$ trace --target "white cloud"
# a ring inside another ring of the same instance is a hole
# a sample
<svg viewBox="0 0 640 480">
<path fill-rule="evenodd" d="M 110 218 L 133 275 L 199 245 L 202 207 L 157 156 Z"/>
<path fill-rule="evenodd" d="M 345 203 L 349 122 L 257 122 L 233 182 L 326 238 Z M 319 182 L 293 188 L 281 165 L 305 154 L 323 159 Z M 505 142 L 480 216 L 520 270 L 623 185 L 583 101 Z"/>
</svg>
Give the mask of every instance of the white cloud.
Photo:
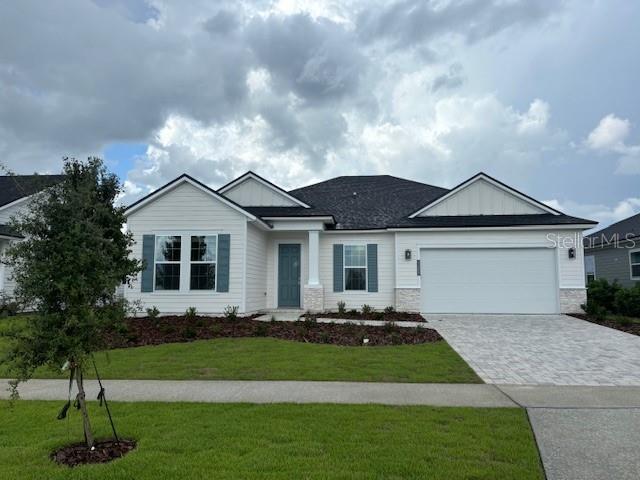
<svg viewBox="0 0 640 480">
<path fill-rule="evenodd" d="M 613 114 L 609 114 L 601 119 L 598 125 L 590 133 L 586 141 L 588 147 L 594 150 L 615 151 L 625 150 L 624 142 L 630 131 L 630 123 L 628 119 L 622 119 L 617 117 Z"/>
<path fill-rule="evenodd" d="M 600 222 L 593 231 L 599 230 L 611 224 L 627 218 L 640 212 L 640 197 L 630 197 L 618 202 L 614 205 L 610 206 L 599 204 L 583 204 L 572 201 L 561 202 L 555 199 L 546 201 L 544 203 L 569 215 L 594 220 Z"/>
</svg>

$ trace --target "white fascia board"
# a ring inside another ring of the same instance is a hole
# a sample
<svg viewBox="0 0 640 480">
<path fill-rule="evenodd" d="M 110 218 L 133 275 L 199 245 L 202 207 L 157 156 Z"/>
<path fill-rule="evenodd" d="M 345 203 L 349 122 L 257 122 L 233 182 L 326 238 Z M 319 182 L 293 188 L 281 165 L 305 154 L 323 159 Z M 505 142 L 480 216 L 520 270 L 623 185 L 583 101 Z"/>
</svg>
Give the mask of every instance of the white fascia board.
<svg viewBox="0 0 640 480">
<path fill-rule="evenodd" d="M 497 188 L 502 190 L 536 207 L 544 210 L 548 213 L 559 215 L 560 213 L 543 203 L 533 199 L 505 185 L 500 183 L 482 173 L 469 179 L 452 190 L 443 196 L 426 205 L 409 216 L 409 218 L 414 218 L 424 212 L 444 201 L 470 185 L 480 180 L 486 181 Z"/>
<path fill-rule="evenodd" d="M 420 227 L 402 228 L 389 228 L 388 231 L 397 232 L 416 232 L 431 231 L 435 232 L 450 231 L 475 231 L 508 230 L 586 230 L 592 228 L 592 225 L 576 224 L 566 224 L 564 225 L 536 225 L 514 226 L 488 227 L 449 227 L 445 228 L 431 227 L 418 228 Z"/>
<path fill-rule="evenodd" d="M 0 206 L 0 210 L 3 210 L 16 205 L 20 204 L 24 202 L 33 196 L 33 195 L 34 194 L 23 197 L 22 197 L 9 203 L 2 206 Z"/>
<path fill-rule="evenodd" d="M 334 222 L 334 218 L 331 216 L 305 216 L 287 217 L 267 216 L 263 216 L 262 219 L 272 221 L 321 221 L 325 223 L 330 222 L 332 225 Z"/>
<path fill-rule="evenodd" d="M 278 188 L 261 178 L 251 172 L 248 172 L 234 180 L 228 184 L 219 189 L 217 193 L 223 194 L 246 180 L 250 178 L 256 181 L 267 188 L 297 204 L 305 208 L 310 208 L 310 206 L 289 194 L 284 189 Z"/>
</svg>

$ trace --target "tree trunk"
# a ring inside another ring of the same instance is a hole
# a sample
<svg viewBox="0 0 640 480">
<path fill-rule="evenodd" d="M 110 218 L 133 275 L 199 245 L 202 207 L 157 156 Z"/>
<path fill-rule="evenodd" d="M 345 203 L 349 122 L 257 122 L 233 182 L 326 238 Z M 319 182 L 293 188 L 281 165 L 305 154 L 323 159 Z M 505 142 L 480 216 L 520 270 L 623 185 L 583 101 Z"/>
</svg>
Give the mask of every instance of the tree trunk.
<svg viewBox="0 0 640 480">
<path fill-rule="evenodd" d="M 86 404 L 85 399 L 85 394 L 83 384 L 83 375 L 82 368 L 78 365 L 76 368 L 76 381 L 78 389 L 78 400 L 80 408 L 83 418 L 83 426 L 85 437 L 86 442 L 88 447 L 91 448 L 94 446 L 94 440 Z"/>
</svg>

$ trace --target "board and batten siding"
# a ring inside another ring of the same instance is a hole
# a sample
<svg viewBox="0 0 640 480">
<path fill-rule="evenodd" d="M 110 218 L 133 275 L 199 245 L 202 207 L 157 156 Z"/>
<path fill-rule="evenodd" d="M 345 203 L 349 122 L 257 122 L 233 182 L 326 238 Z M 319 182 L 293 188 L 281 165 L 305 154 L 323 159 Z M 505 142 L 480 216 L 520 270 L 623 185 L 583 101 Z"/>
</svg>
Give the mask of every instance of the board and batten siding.
<svg viewBox="0 0 640 480">
<path fill-rule="evenodd" d="M 545 213 L 542 209 L 511 194 L 482 179 L 472 183 L 441 202 L 423 212 L 419 216 L 476 215 L 503 215 L 534 214 Z"/>
<path fill-rule="evenodd" d="M 182 183 L 127 217 L 127 229 L 133 233 L 134 240 L 133 255 L 137 258 L 142 258 L 142 238 L 144 234 L 186 234 L 191 232 L 206 233 L 225 233 L 230 235 L 229 292 L 204 291 L 190 292 L 187 285 L 180 291 L 141 292 L 140 283 L 140 273 L 130 287 L 125 288 L 125 298 L 131 301 L 141 301 L 144 308 L 156 306 L 162 314 L 183 313 L 187 307 L 195 307 L 199 313 L 221 313 L 227 305 L 237 305 L 242 312 L 245 280 L 245 261 L 247 221 L 244 215 L 188 183 Z M 182 256 L 190 256 L 190 244 L 182 244 Z"/>
<path fill-rule="evenodd" d="M 247 206 L 298 206 L 298 204 L 252 178 L 248 178 L 230 189 L 225 191 L 223 195 L 240 205 Z"/>
<path fill-rule="evenodd" d="M 246 312 L 255 312 L 267 308 L 267 274 L 266 261 L 268 253 L 268 246 L 267 233 L 248 223 L 247 228 L 246 275 Z"/>
<path fill-rule="evenodd" d="M 417 274 L 417 264 L 420 248 L 467 247 L 549 247 L 553 244 L 548 238 L 561 239 L 560 243 L 556 242 L 558 277 L 559 288 L 584 288 L 584 254 L 582 244 L 582 232 L 577 230 L 552 230 L 504 231 L 488 231 L 428 232 L 396 232 L 396 249 L 395 256 L 397 264 L 396 288 L 420 288 L 420 279 Z M 576 256 L 571 260 L 568 255 L 568 250 L 571 246 L 576 249 Z M 410 260 L 405 260 L 405 252 L 408 248 L 413 253 Z M 563 238 L 567 239 L 565 245 L 561 243 Z"/>
<path fill-rule="evenodd" d="M 352 233 L 337 234 L 320 233 L 319 264 L 320 283 L 324 286 L 324 306 L 326 310 L 337 310 L 337 302 L 344 301 L 347 309 L 361 309 L 362 305 L 366 304 L 378 310 L 382 310 L 386 307 L 395 305 L 394 274 L 394 233 L 365 233 L 356 232 Z M 378 292 L 352 292 L 348 291 L 338 292 L 333 291 L 333 244 L 350 245 L 356 245 L 377 244 Z"/>
</svg>

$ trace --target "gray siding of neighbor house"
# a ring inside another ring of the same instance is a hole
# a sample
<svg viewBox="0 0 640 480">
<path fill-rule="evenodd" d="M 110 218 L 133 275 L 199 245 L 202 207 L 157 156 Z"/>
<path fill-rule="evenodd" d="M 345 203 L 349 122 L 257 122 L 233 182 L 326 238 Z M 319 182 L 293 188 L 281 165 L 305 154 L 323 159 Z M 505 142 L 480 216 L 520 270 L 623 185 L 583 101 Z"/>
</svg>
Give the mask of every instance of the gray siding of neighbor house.
<svg viewBox="0 0 640 480">
<path fill-rule="evenodd" d="M 585 256 L 593 255 L 595 260 L 596 279 L 604 278 L 610 282 L 617 280 L 622 286 L 629 287 L 634 286 L 637 281 L 631 279 L 630 274 L 629 251 L 633 248 L 640 248 L 640 242 L 636 241 L 634 246 L 633 240 L 625 243 L 621 243 L 617 248 L 613 247 L 601 248 L 593 248 L 585 250 Z"/>
</svg>

